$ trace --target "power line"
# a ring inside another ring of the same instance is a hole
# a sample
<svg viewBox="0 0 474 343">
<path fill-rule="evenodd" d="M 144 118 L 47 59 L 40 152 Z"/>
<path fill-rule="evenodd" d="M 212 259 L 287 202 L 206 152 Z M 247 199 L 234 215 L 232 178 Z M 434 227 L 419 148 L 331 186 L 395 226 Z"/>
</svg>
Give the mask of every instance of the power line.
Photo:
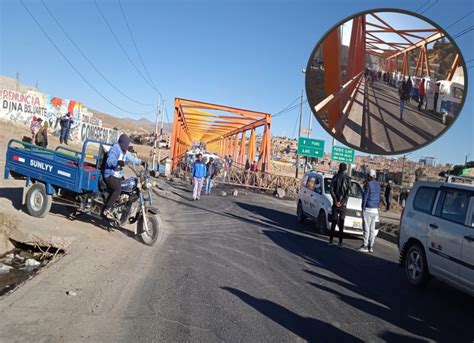
<svg viewBox="0 0 474 343">
<path fill-rule="evenodd" d="M 94 3 L 101 16 L 112 35 L 124 54 L 127 58 L 130 63 L 141 77 L 154 91 L 158 92 L 158 91 L 154 85 L 150 83 L 150 81 L 145 78 L 143 74 L 138 68 L 131 58 L 122 44 L 113 30 L 110 24 L 106 18 L 103 12 L 100 8 L 96 0 L 93 0 Z"/>
<path fill-rule="evenodd" d="M 440 1 L 438 0 L 434 0 L 436 1 L 421 12 L 420 13 L 420 14 L 424 14 L 426 12 Z"/>
<path fill-rule="evenodd" d="M 81 55 L 98 74 L 115 90 L 120 94 L 131 101 L 138 104 L 146 106 L 156 106 L 153 104 L 148 104 L 137 101 L 126 94 L 119 89 L 105 76 L 87 56 L 82 50 L 74 41 L 65 30 L 64 28 L 57 19 L 43 0 L 40 0 L 43 5 L 51 17 L 56 23 L 63 33 L 68 39 L 74 47 L 78 50 Z"/>
<path fill-rule="evenodd" d="M 430 0 L 427 0 L 426 2 L 419 7 L 418 8 L 417 10 L 416 8 L 416 12 L 417 12 L 422 9 L 422 8 L 428 4 L 429 4 Z"/>
<path fill-rule="evenodd" d="M 285 108 L 273 115 L 272 116 L 273 118 L 277 117 L 286 113 L 293 108 L 292 105 L 302 97 L 299 96 L 293 100 L 290 104 L 285 107 Z M 298 105 L 299 104 L 295 105 L 298 106 Z"/>
<path fill-rule="evenodd" d="M 464 19 L 470 15 L 474 13 L 474 11 L 471 11 L 469 12 L 449 25 L 450 26 L 445 27 L 446 30 L 457 24 Z"/>
<path fill-rule="evenodd" d="M 141 55 L 139 51 L 135 40 L 131 30 L 129 24 L 122 6 L 120 0 L 118 0 L 118 3 L 128 31 L 135 48 L 136 51 L 138 55 L 143 68 L 148 77 L 150 81 L 153 85 L 155 89 L 157 88 L 150 75 Z"/>
<path fill-rule="evenodd" d="M 471 25 L 471 26 L 454 35 L 453 38 L 454 39 L 456 39 L 474 30 L 474 25 Z"/>
<path fill-rule="evenodd" d="M 55 43 L 42 26 L 36 18 L 27 7 L 22 0 L 19 0 L 21 4 L 35 22 L 40 29 L 50 42 L 64 59 L 70 66 L 87 85 L 92 89 L 101 97 L 110 104 L 116 108 L 124 112 L 135 115 L 143 115 L 152 113 L 154 110 L 148 112 L 140 113 L 131 112 L 117 105 L 110 100 L 105 96 L 86 79 Z"/>
</svg>

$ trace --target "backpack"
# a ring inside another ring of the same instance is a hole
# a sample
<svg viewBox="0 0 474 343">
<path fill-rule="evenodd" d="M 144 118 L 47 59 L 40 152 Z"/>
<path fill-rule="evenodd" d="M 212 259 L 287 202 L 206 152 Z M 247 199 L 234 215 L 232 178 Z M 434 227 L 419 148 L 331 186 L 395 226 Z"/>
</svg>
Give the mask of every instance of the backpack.
<svg viewBox="0 0 474 343">
<path fill-rule="evenodd" d="M 36 145 L 40 145 L 44 141 L 43 130 L 39 130 L 36 135 L 35 138 L 35 143 Z"/>
</svg>

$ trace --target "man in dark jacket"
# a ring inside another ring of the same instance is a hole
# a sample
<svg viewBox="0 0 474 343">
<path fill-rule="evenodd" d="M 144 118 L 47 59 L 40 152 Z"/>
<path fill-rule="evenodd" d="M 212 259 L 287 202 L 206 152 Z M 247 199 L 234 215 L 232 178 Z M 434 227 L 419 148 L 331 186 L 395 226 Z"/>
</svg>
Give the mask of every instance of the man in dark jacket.
<svg viewBox="0 0 474 343">
<path fill-rule="evenodd" d="M 386 211 L 389 211 L 392 201 L 393 195 L 392 186 L 392 182 L 390 179 L 389 181 L 385 188 L 385 192 L 384 194 L 386 207 Z"/>
<path fill-rule="evenodd" d="M 351 179 L 346 173 L 347 168 L 347 164 L 341 163 L 339 166 L 339 170 L 337 174 L 332 178 L 331 187 L 331 196 L 333 201 L 332 210 L 332 217 L 333 215 L 329 242 L 329 246 L 332 246 L 333 242 L 333 238 L 335 230 L 336 224 L 339 229 L 339 247 L 343 247 L 343 238 L 344 222 L 347 203 L 351 186 Z"/>
<path fill-rule="evenodd" d="M 373 252 L 373 247 L 376 235 L 376 223 L 378 219 L 378 208 L 381 196 L 381 191 L 379 183 L 376 180 L 376 174 L 375 170 L 370 170 L 367 183 L 365 184 L 362 202 L 363 219 L 364 225 L 363 230 L 364 234 L 363 239 L 363 244 L 359 250 L 363 252 Z"/>
<path fill-rule="evenodd" d="M 205 194 L 209 195 L 211 191 L 212 185 L 212 181 L 217 173 L 216 164 L 215 166 L 214 159 L 211 157 L 209 161 L 206 166 L 206 179 L 205 190 Z"/>
<path fill-rule="evenodd" d="M 73 118 L 72 120 L 71 115 L 68 111 L 67 114 L 62 117 L 60 121 L 61 130 L 60 131 L 60 144 L 68 144 L 68 140 L 69 136 L 70 128 L 73 122 Z"/>
</svg>

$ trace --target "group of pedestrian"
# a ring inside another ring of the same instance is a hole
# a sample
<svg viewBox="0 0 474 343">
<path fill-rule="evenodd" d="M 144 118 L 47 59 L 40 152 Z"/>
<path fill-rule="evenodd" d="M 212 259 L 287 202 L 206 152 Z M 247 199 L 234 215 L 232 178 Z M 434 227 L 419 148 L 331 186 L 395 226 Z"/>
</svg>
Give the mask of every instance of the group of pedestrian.
<svg viewBox="0 0 474 343">
<path fill-rule="evenodd" d="M 48 136 L 50 124 L 49 122 L 37 116 L 33 116 L 30 125 L 30 131 L 32 136 L 31 143 L 42 147 L 47 148 L 48 144 Z M 70 133 L 70 129 L 73 123 L 72 115 L 69 112 L 60 118 L 60 124 L 61 128 L 60 133 L 60 144 L 68 144 L 69 137 Z"/>
<path fill-rule="evenodd" d="M 363 252 L 373 252 L 375 238 L 377 234 L 376 225 L 379 215 L 378 211 L 381 195 L 380 185 L 376 179 L 376 174 L 375 170 L 369 170 L 368 178 L 364 186 L 362 201 L 363 233 L 363 245 L 358 249 Z M 351 179 L 347 174 L 347 164 L 341 163 L 337 174 L 332 179 L 330 193 L 333 201 L 332 208 L 332 221 L 328 246 L 333 246 L 333 239 L 337 225 L 339 229 L 339 247 L 343 247 L 344 222 L 347 209 L 347 204 L 351 190 Z"/>
<path fill-rule="evenodd" d="M 197 154 L 197 159 L 194 163 L 192 168 L 193 186 L 193 200 L 195 201 L 200 200 L 201 195 L 203 186 L 205 181 L 205 194 L 208 195 L 211 193 L 213 180 L 218 174 L 218 169 L 212 156 L 207 163 L 203 159 L 202 153 Z"/>
</svg>

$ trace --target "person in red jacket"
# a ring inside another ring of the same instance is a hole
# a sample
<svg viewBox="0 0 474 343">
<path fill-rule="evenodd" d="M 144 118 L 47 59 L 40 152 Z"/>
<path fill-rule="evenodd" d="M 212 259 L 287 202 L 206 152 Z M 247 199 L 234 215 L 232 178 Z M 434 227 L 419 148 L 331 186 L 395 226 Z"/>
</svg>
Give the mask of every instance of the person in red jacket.
<svg viewBox="0 0 474 343">
<path fill-rule="evenodd" d="M 419 86 L 419 99 L 418 110 L 421 111 L 421 108 L 423 104 L 425 96 L 426 96 L 425 87 L 425 81 L 426 80 L 422 79 Z"/>
</svg>

